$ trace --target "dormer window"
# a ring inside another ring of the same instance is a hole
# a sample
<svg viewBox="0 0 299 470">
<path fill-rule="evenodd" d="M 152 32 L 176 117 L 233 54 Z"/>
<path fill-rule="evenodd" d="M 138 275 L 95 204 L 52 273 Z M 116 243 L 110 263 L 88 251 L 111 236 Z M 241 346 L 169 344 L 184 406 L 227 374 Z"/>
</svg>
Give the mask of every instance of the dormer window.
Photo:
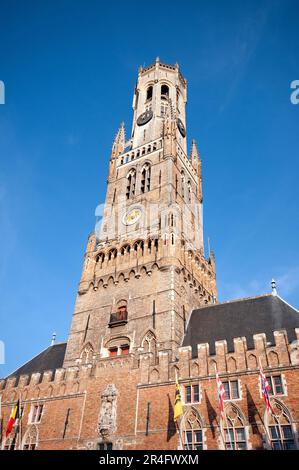
<svg viewBox="0 0 299 470">
<path fill-rule="evenodd" d="M 148 101 L 152 100 L 153 92 L 153 86 L 149 86 L 147 89 L 146 96 L 146 101 Z"/>
</svg>

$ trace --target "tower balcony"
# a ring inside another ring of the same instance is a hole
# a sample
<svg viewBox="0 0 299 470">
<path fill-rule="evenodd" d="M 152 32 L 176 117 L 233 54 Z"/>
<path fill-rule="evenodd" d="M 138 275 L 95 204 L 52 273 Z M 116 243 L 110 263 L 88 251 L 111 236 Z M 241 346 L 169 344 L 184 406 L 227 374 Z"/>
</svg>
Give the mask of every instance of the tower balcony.
<svg viewBox="0 0 299 470">
<path fill-rule="evenodd" d="M 116 326 L 125 325 L 128 321 L 128 314 L 127 310 L 122 310 L 124 311 L 118 311 L 114 313 L 111 313 L 109 322 L 108 326 L 111 328 Z"/>
</svg>

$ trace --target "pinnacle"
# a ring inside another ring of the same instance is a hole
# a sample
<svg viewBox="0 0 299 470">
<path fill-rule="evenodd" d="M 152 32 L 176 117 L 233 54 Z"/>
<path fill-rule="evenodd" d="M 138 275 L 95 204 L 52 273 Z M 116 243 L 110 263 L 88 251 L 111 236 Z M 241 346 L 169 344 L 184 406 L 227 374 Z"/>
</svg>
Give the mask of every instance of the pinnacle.
<svg viewBox="0 0 299 470">
<path fill-rule="evenodd" d="M 192 139 L 191 154 L 190 156 L 191 160 L 195 160 L 196 159 L 200 160 L 200 157 L 197 146 L 195 139 Z"/>
</svg>

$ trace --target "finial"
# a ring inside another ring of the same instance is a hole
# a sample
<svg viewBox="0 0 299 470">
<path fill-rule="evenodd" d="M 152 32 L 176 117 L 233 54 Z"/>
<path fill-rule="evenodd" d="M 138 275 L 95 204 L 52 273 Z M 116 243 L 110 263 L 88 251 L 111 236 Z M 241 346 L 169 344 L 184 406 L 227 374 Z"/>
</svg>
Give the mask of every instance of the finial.
<svg viewBox="0 0 299 470">
<path fill-rule="evenodd" d="M 277 295 L 276 282 L 272 277 L 271 285 L 272 289 L 272 295 L 276 296 Z"/>
<path fill-rule="evenodd" d="M 160 63 L 160 58 L 158 55 L 156 58 L 156 63 Z"/>
<path fill-rule="evenodd" d="M 51 346 L 55 345 L 56 341 L 56 334 L 57 333 L 53 332 L 51 342 Z"/>
</svg>

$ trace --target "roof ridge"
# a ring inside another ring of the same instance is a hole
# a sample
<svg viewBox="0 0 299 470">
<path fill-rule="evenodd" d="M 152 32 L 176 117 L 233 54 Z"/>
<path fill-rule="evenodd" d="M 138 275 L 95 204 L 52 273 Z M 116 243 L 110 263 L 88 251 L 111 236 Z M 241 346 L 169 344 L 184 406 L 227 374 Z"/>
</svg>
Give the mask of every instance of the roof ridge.
<svg viewBox="0 0 299 470">
<path fill-rule="evenodd" d="M 299 313 L 299 310 L 297 309 L 289 303 L 282 298 L 281 296 L 277 294 L 276 297 L 278 298 L 284 303 L 294 310 L 298 313 Z"/>
<path fill-rule="evenodd" d="M 212 307 L 215 307 L 221 305 L 232 303 L 249 300 L 256 299 L 264 297 L 271 297 L 274 295 L 271 293 L 266 293 L 264 294 L 258 295 L 256 296 L 239 298 L 226 301 L 220 302 L 213 304 L 208 304 L 202 305 L 197 308 L 193 309 L 196 310 Z"/>
</svg>

